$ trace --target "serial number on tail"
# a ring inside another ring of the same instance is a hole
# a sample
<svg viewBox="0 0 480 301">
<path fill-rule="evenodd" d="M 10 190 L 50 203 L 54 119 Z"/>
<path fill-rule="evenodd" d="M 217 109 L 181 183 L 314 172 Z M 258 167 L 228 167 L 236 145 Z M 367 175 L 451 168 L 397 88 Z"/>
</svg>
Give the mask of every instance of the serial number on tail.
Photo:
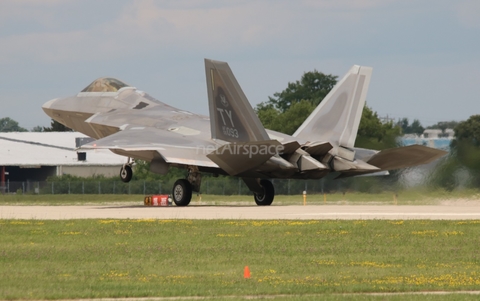
<svg viewBox="0 0 480 301">
<path fill-rule="evenodd" d="M 234 138 L 239 138 L 239 134 L 237 129 L 224 126 L 222 126 L 222 131 L 224 135 Z"/>
</svg>

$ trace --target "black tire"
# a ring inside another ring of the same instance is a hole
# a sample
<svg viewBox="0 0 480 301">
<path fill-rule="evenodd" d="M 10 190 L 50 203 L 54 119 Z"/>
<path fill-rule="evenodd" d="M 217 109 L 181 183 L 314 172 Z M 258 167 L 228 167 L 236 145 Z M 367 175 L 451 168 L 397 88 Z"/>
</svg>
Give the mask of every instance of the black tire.
<svg viewBox="0 0 480 301">
<path fill-rule="evenodd" d="M 132 168 L 128 165 L 126 165 L 122 167 L 120 171 L 120 178 L 123 182 L 127 183 L 131 181 L 133 174 Z"/>
<path fill-rule="evenodd" d="M 264 192 L 263 195 L 254 194 L 254 199 L 256 204 L 260 206 L 268 206 L 272 204 L 274 198 L 275 192 L 273 184 L 268 180 L 263 179 L 259 182 L 262 187 Z"/>
<path fill-rule="evenodd" d="M 185 206 L 189 205 L 190 202 L 192 197 L 192 188 L 190 183 L 185 179 L 178 179 L 174 184 L 172 191 L 172 196 L 173 200 L 177 206 Z"/>
</svg>

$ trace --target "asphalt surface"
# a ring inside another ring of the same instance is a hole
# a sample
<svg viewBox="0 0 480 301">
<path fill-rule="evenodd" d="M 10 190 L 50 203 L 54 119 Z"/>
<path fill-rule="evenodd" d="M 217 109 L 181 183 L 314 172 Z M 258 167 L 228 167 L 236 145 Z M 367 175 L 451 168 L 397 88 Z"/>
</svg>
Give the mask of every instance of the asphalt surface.
<svg viewBox="0 0 480 301">
<path fill-rule="evenodd" d="M 340 219 L 345 220 L 372 219 L 387 219 L 391 220 L 402 219 L 458 220 L 475 219 L 480 219 L 480 206 L 465 205 L 461 206 L 385 206 L 361 205 L 357 206 L 345 205 L 269 206 L 265 207 L 253 206 L 222 206 L 154 207 L 112 205 L 110 206 L 0 206 L 0 219 L 27 219 L 50 220 L 79 219 L 204 219 L 279 219 L 302 220 Z"/>
</svg>

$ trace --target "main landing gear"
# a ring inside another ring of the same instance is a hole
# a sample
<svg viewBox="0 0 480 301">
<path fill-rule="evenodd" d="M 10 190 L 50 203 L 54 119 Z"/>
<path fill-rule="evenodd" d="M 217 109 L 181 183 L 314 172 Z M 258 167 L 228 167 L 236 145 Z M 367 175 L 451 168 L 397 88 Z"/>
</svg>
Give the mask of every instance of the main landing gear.
<svg viewBox="0 0 480 301">
<path fill-rule="evenodd" d="M 132 168 L 133 162 L 130 157 L 129 159 L 128 157 L 128 162 L 122 166 L 121 170 L 120 171 L 120 179 L 125 183 L 127 183 L 131 181 L 133 174 Z"/>
<path fill-rule="evenodd" d="M 190 203 L 192 196 L 192 185 L 185 179 L 178 179 L 174 184 L 172 192 L 172 196 L 173 200 L 177 206 L 186 206 Z"/>
<path fill-rule="evenodd" d="M 199 192 L 201 184 L 201 174 L 196 166 L 188 166 L 188 175 L 186 179 L 179 179 L 174 183 L 172 191 L 172 198 L 177 206 L 188 206 L 191 200 L 193 192 Z M 271 181 L 264 179 L 243 178 L 244 181 L 249 188 L 254 194 L 255 203 L 260 206 L 268 206 L 272 204 L 275 193 L 274 187 Z M 133 162 L 130 157 L 127 163 L 123 165 L 120 171 L 120 177 L 123 182 L 128 183 L 132 178 L 133 174 L 132 169 Z"/>
<path fill-rule="evenodd" d="M 256 204 L 260 206 L 268 206 L 272 204 L 274 198 L 275 192 L 273 184 L 269 180 L 263 179 L 261 180 L 260 181 L 260 186 L 262 187 L 263 193 L 254 193 L 254 199 Z"/>
<path fill-rule="evenodd" d="M 200 188 L 201 179 L 201 175 L 197 170 L 193 169 L 189 169 L 189 174 L 187 179 L 180 179 L 176 181 L 173 187 L 172 192 L 172 196 L 173 200 L 177 206 L 186 206 L 190 203 L 192 196 L 192 191 L 199 192 Z M 255 180 L 257 184 L 254 194 L 254 199 L 256 204 L 260 206 L 268 206 L 272 204 L 274 198 L 275 192 L 274 187 L 271 181 L 263 179 L 258 182 Z"/>
<path fill-rule="evenodd" d="M 266 179 L 243 178 L 244 183 L 245 183 L 251 192 L 253 192 L 254 196 L 255 203 L 260 206 L 268 206 L 272 204 L 274 198 L 275 192 L 272 182 Z"/>
<path fill-rule="evenodd" d="M 192 192 L 200 192 L 201 179 L 201 175 L 196 166 L 189 166 L 187 179 L 180 179 L 175 182 L 173 188 L 172 192 L 172 196 L 173 200 L 177 206 L 186 206 L 190 203 L 192 196 Z M 120 178 L 123 182 L 127 183 L 131 181 L 133 174 L 132 168 L 133 162 L 129 157 L 128 162 L 121 167 L 120 174 Z"/>
<path fill-rule="evenodd" d="M 196 166 L 188 166 L 188 174 L 187 179 L 180 179 L 175 182 L 172 191 L 172 196 L 173 200 L 177 206 L 186 206 L 190 203 L 192 196 L 192 192 L 199 192 L 201 184 L 201 174 Z"/>
</svg>

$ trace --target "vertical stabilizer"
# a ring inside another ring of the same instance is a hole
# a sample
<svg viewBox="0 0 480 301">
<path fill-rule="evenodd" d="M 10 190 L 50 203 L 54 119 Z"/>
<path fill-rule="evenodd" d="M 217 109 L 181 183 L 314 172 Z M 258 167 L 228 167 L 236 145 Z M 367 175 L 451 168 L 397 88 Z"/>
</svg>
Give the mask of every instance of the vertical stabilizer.
<svg viewBox="0 0 480 301">
<path fill-rule="evenodd" d="M 213 139 L 220 139 L 229 142 L 242 142 L 270 140 L 264 128 L 247 99 L 227 63 L 205 59 L 206 76 L 209 104 L 211 131 Z"/>
<path fill-rule="evenodd" d="M 354 145 L 370 81 L 373 68 L 354 65 L 342 79 L 335 86 L 292 136 L 309 141 L 328 141 L 335 145 L 350 148 L 354 147 Z"/>
</svg>

